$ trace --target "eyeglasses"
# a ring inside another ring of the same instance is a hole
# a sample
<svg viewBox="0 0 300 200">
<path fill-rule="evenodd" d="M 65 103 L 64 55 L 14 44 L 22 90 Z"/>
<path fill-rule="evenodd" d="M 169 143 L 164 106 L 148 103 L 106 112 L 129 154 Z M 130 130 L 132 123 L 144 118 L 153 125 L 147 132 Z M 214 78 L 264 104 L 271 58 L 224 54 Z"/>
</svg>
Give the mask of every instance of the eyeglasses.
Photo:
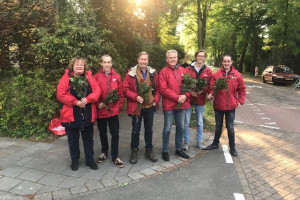
<svg viewBox="0 0 300 200">
<path fill-rule="evenodd" d="M 199 57 L 204 57 L 206 56 L 200 55 L 196 56 Z"/>
</svg>

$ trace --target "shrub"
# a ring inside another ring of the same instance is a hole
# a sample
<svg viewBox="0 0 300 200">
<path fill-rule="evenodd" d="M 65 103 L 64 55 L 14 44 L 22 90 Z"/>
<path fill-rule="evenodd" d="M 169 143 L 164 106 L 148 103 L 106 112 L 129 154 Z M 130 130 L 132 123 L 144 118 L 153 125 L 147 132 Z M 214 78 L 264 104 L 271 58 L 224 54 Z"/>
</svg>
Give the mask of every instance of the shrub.
<svg viewBox="0 0 300 200">
<path fill-rule="evenodd" d="M 56 100 L 56 86 L 45 81 L 46 73 L 45 75 L 45 70 L 37 69 L 38 70 L 30 71 L 25 74 L 20 74 L 12 78 L 2 80 L 0 85 L 3 89 L 0 95 L 0 136 L 20 137 L 25 138 L 34 137 L 38 139 L 47 137 L 49 133 L 48 128 L 49 122 L 58 110 L 58 104 Z"/>
</svg>

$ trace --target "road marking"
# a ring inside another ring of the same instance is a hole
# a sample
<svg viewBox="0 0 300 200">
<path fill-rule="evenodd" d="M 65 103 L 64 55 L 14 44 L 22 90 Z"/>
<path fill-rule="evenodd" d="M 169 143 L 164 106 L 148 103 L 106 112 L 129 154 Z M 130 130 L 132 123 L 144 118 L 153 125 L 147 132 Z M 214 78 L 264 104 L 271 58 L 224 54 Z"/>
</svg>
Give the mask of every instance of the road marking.
<svg viewBox="0 0 300 200">
<path fill-rule="evenodd" d="M 227 145 L 222 145 L 222 147 L 224 154 L 226 162 L 227 163 L 233 163 L 232 157 L 231 156 L 228 150 L 228 149 Z"/>
<path fill-rule="evenodd" d="M 262 110 L 258 109 L 253 109 L 254 112 L 260 112 Z"/>
<path fill-rule="evenodd" d="M 284 108 L 297 110 L 298 109 L 294 107 L 282 106 L 280 107 L 283 108 Z"/>
<path fill-rule="evenodd" d="M 267 117 L 263 117 L 260 119 L 271 120 L 271 118 Z"/>
<path fill-rule="evenodd" d="M 265 115 L 265 113 L 257 113 L 255 114 L 261 115 Z"/>
<path fill-rule="evenodd" d="M 234 193 L 235 200 L 245 200 L 245 198 L 243 194 L 238 193 Z"/>
<path fill-rule="evenodd" d="M 249 105 L 255 105 L 253 104 L 246 104 Z"/>
<path fill-rule="evenodd" d="M 244 122 L 236 120 L 233 122 L 238 123 L 244 123 Z"/>
<path fill-rule="evenodd" d="M 265 105 L 267 104 L 255 103 L 257 105 Z"/>
<path fill-rule="evenodd" d="M 267 128 L 275 129 L 279 130 L 281 128 L 269 126 L 261 125 L 259 125 L 259 126 Z"/>
<path fill-rule="evenodd" d="M 266 124 L 273 125 L 274 124 L 278 124 L 275 122 L 267 122 L 269 123 L 264 123 Z"/>
</svg>

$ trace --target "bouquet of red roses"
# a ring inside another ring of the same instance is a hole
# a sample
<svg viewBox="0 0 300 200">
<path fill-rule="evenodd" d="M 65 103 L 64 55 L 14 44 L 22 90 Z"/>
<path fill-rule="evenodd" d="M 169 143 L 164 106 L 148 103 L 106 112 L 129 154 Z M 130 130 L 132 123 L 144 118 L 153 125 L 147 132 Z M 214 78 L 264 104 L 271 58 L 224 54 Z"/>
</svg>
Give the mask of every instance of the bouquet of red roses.
<svg viewBox="0 0 300 200">
<path fill-rule="evenodd" d="M 77 74 L 71 73 L 71 77 L 69 79 L 71 82 L 73 88 L 77 94 L 77 96 L 80 100 L 81 99 L 85 97 L 85 94 L 84 94 L 88 85 L 89 85 L 88 78 L 87 79 L 86 75 L 82 75 L 79 73 Z"/>
<path fill-rule="evenodd" d="M 200 91 L 204 90 L 204 89 L 207 85 L 207 79 L 206 79 L 199 77 L 199 78 L 195 80 L 195 88 L 194 86 L 193 90 L 195 93 L 199 93 Z M 193 96 L 192 101 L 191 103 L 194 104 L 196 99 L 196 97 L 194 97 Z"/>
<path fill-rule="evenodd" d="M 188 74 L 184 74 L 182 81 L 181 92 L 182 95 L 186 93 L 186 92 L 190 92 L 193 88 L 195 88 L 196 81 Z M 181 104 L 179 103 L 177 103 L 176 108 L 177 110 L 180 109 Z"/>
<path fill-rule="evenodd" d="M 151 85 L 151 83 L 149 84 L 148 85 L 142 77 L 140 84 L 139 82 L 138 87 L 138 95 L 142 97 L 144 100 L 144 102 L 147 102 L 149 99 L 149 95 L 148 95 L 152 88 Z M 140 103 L 138 103 L 138 105 L 135 110 L 133 115 L 136 116 L 137 120 L 137 122 L 138 122 L 141 111 L 141 107 L 143 105 Z M 138 109 L 138 113 L 137 111 Z"/>
<path fill-rule="evenodd" d="M 214 97 L 217 93 L 217 92 L 223 89 L 228 90 L 228 83 L 230 79 L 228 78 L 222 77 L 218 77 L 220 78 L 216 79 L 215 84 L 213 87 L 214 92 L 213 93 Z"/>
<path fill-rule="evenodd" d="M 104 106 L 108 111 L 110 107 L 110 103 L 114 103 L 119 101 L 120 100 L 120 96 L 118 95 L 118 91 L 115 89 L 113 89 L 106 97 L 103 103 Z"/>
</svg>

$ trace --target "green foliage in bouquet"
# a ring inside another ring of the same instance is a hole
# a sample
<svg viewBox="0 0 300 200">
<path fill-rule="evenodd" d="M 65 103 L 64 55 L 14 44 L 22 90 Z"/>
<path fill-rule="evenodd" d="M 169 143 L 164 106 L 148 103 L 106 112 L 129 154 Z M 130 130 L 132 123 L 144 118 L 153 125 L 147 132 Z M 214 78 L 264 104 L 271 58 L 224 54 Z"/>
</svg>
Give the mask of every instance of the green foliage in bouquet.
<svg viewBox="0 0 300 200">
<path fill-rule="evenodd" d="M 103 104 L 104 104 L 104 106 L 108 111 L 110 107 L 110 103 L 114 103 L 119 101 L 120 100 L 120 96 L 118 95 L 118 91 L 115 89 L 113 89 L 106 97 Z"/>
</svg>

